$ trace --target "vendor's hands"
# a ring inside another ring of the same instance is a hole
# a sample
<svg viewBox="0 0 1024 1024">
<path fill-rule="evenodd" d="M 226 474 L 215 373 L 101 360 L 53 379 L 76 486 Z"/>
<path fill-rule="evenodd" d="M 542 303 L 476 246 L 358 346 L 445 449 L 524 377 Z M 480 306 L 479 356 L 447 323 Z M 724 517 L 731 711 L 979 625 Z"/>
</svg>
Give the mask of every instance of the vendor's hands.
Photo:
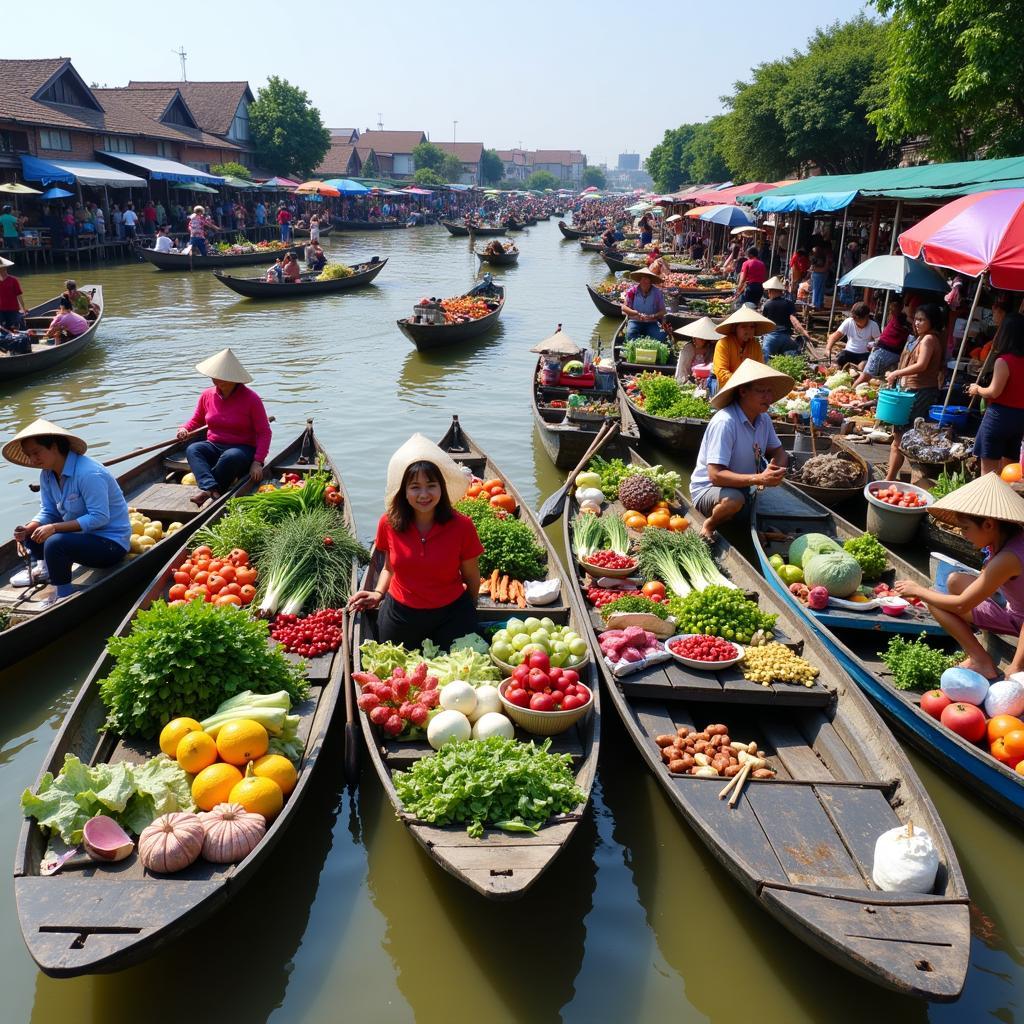
<svg viewBox="0 0 1024 1024">
<path fill-rule="evenodd" d="M 895 383 L 896 379 L 896 371 L 889 371 L 885 376 L 886 383 L 891 386 Z"/>
<path fill-rule="evenodd" d="M 926 591 L 920 584 L 910 580 L 896 580 L 892 588 L 901 596 L 908 599 L 915 598 L 922 599 Z"/>
<path fill-rule="evenodd" d="M 180 427 L 177 431 L 176 436 L 178 440 L 184 440 L 190 432 L 183 427 Z"/>
<path fill-rule="evenodd" d="M 22 543 L 29 537 L 30 532 L 27 526 L 16 526 L 13 532 L 13 536 L 16 542 Z"/>
<path fill-rule="evenodd" d="M 36 528 L 31 535 L 31 539 L 37 543 L 42 544 L 50 537 L 56 533 L 56 528 L 54 524 L 45 524 Z"/>
<path fill-rule="evenodd" d="M 757 485 L 761 486 L 772 487 L 777 486 L 783 482 L 786 474 L 786 467 L 778 466 L 772 461 L 765 470 L 757 474 L 755 478 Z"/>
<path fill-rule="evenodd" d="M 249 477 L 252 482 L 257 483 L 263 478 L 263 465 L 257 461 L 253 461 L 249 470 Z"/>
<path fill-rule="evenodd" d="M 976 397 L 980 395 L 980 386 L 976 383 L 971 383 L 966 389 L 968 394 L 973 397 Z"/>
<path fill-rule="evenodd" d="M 361 590 L 352 595 L 347 606 L 349 611 L 353 612 L 376 609 L 383 600 L 383 596 L 377 591 Z"/>
</svg>

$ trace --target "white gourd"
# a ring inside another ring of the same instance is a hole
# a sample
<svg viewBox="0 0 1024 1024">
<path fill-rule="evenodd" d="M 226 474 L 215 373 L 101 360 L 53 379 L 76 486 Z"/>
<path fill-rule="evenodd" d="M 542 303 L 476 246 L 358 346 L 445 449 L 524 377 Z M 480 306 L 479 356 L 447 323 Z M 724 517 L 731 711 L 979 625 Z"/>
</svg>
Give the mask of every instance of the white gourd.
<svg viewBox="0 0 1024 1024">
<path fill-rule="evenodd" d="M 872 873 L 873 881 L 884 891 L 894 891 L 930 893 L 934 885 L 939 863 L 937 851 L 928 832 L 909 823 L 905 826 L 900 826 L 885 832 L 876 840 Z"/>
<path fill-rule="evenodd" d="M 205 859 L 213 863 L 236 863 L 244 859 L 258 844 L 266 832 L 266 821 L 263 815 L 248 811 L 239 803 L 221 803 L 198 816 L 204 833 L 202 852 Z"/>
<path fill-rule="evenodd" d="M 203 842 L 203 826 L 196 814 L 188 812 L 175 812 L 160 816 L 144 829 L 139 838 L 138 849 L 140 860 L 147 870 L 162 874 L 176 873 L 189 866 L 197 860 L 202 850 Z"/>
<path fill-rule="evenodd" d="M 989 688 L 984 701 L 984 707 L 987 717 L 993 717 L 1000 715 L 1020 716 L 1024 710 L 1024 682 L 1016 674 L 1007 679 L 993 683 Z"/>
</svg>

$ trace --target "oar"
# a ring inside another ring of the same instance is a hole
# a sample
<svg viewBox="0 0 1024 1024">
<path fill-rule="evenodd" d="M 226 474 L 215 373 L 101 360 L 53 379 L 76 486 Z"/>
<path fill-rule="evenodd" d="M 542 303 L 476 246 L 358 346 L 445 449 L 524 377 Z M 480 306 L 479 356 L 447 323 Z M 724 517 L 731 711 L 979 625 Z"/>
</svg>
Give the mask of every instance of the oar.
<svg viewBox="0 0 1024 1024">
<path fill-rule="evenodd" d="M 568 476 L 564 485 L 546 500 L 539 511 L 538 516 L 542 526 L 547 526 L 558 520 L 563 513 L 566 497 L 576 478 L 595 454 L 619 431 L 619 423 L 606 421 L 602 426 L 593 442 L 579 463 Z"/>
<path fill-rule="evenodd" d="M 354 709 L 352 670 L 350 652 L 350 620 L 347 610 L 342 611 L 342 656 L 344 660 L 344 682 L 346 718 L 344 730 L 344 769 L 346 781 L 349 785 L 354 785 L 358 782 L 359 766 L 359 751 Z"/>
<path fill-rule="evenodd" d="M 205 432 L 206 427 L 204 426 L 190 432 L 183 438 L 175 438 L 170 440 L 157 443 L 143 448 L 137 449 L 125 455 L 104 462 L 103 466 L 111 466 L 124 461 L 164 448 L 170 447 L 176 444 L 183 443 Z"/>
</svg>

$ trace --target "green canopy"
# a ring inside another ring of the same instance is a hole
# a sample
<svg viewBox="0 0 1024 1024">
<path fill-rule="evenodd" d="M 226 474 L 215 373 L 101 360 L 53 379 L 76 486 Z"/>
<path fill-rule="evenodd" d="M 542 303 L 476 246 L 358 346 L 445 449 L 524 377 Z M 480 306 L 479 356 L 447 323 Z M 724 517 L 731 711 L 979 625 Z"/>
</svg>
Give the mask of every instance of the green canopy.
<svg viewBox="0 0 1024 1024">
<path fill-rule="evenodd" d="M 255 189 L 260 187 L 253 182 L 228 175 L 224 175 L 224 184 L 229 187 L 238 190 L 246 190 Z"/>
<path fill-rule="evenodd" d="M 199 182 L 192 181 L 190 182 L 182 182 L 173 184 L 171 187 L 175 189 L 213 194 L 217 194 L 218 190 Z"/>
</svg>

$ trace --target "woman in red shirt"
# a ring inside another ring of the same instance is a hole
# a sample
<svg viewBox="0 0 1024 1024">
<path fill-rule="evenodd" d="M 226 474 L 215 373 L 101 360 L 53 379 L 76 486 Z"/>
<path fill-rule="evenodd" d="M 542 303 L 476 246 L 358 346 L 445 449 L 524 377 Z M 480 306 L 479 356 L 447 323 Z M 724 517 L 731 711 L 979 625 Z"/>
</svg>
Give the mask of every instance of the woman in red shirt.
<svg viewBox="0 0 1024 1024">
<path fill-rule="evenodd" d="M 453 504 L 464 496 L 469 480 L 454 460 L 426 438 L 417 434 L 398 450 L 389 462 L 385 513 L 379 521 L 375 542 L 376 556 L 384 556 L 375 589 L 358 591 L 349 601 L 350 611 L 377 609 L 377 641 L 403 644 L 408 649 L 420 648 L 427 638 L 446 650 L 457 637 L 478 631 L 477 606 L 480 581 L 479 556 L 484 551 L 472 520 L 453 509 Z"/>
<path fill-rule="evenodd" d="M 1014 313 L 1006 316 L 1001 326 L 997 342 L 1001 352 L 995 360 L 991 383 L 987 386 L 972 384 L 967 387 L 968 394 L 986 399 L 986 410 L 975 441 L 974 454 L 981 460 L 981 477 L 990 472 L 999 472 L 1008 464 L 1019 460 L 1024 432 L 1024 314 Z"/>
</svg>

